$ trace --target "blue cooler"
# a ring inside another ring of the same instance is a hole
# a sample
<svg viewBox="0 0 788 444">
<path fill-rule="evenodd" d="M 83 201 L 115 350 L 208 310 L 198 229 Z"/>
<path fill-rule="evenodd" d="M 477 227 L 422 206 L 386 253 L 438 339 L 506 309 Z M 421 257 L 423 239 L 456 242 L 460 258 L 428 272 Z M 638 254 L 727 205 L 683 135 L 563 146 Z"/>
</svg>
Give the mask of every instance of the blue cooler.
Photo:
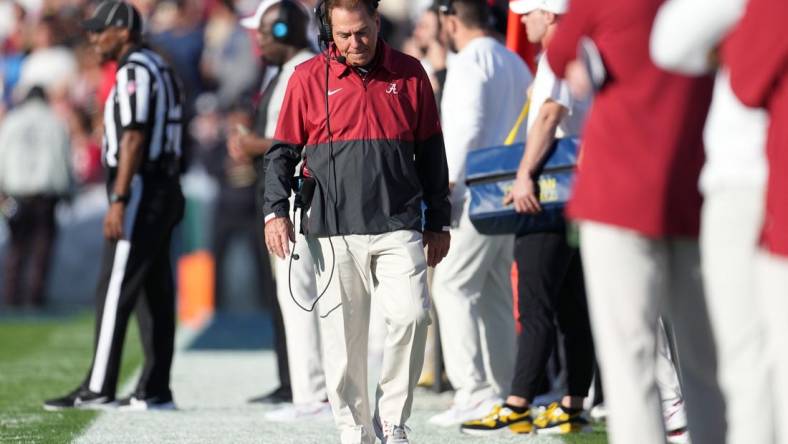
<svg viewBox="0 0 788 444">
<path fill-rule="evenodd" d="M 543 211 L 534 215 L 516 213 L 512 204 L 503 205 L 504 196 L 511 190 L 524 150 L 524 143 L 485 148 L 469 152 L 466 163 L 466 182 L 470 195 L 469 218 L 478 231 L 483 234 L 495 235 L 500 234 L 513 234 L 520 235 L 537 232 L 565 230 L 564 207 L 570 196 L 575 174 L 579 143 L 579 139 L 574 138 L 556 139 L 551 147 L 538 179 L 539 198 Z"/>
</svg>

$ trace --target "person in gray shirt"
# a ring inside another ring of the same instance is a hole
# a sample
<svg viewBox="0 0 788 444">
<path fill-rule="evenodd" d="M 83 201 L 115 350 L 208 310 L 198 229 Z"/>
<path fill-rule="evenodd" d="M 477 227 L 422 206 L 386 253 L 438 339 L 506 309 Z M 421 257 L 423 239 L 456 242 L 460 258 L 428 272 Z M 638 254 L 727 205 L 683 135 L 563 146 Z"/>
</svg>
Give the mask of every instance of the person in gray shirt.
<svg viewBox="0 0 788 444">
<path fill-rule="evenodd" d="M 4 299 L 7 306 L 19 306 L 26 302 L 37 307 L 44 306 L 46 282 L 56 232 L 55 207 L 58 201 L 70 193 L 73 183 L 70 156 L 70 141 L 66 126 L 55 114 L 48 103 L 44 89 L 39 86 L 33 86 L 22 103 L 8 114 L 0 127 L 0 208 L 10 230 L 10 243 L 6 257 L 5 268 Z M 26 274 L 26 266 L 30 266 L 29 285 L 25 293 L 22 288 L 23 278 Z"/>
</svg>

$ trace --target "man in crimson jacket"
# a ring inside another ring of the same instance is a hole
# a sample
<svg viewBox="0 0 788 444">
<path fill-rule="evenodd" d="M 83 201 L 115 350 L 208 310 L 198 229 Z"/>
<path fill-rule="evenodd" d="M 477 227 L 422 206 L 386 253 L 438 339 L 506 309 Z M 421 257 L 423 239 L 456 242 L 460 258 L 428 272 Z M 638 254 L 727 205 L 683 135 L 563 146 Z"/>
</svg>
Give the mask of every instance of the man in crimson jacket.
<svg viewBox="0 0 788 444">
<path fill-rule="evenodd" d="M 671 74 L 656 67 L 649 57 L 649 41 L 652 25 L 662 0 L 573 2 L 560 24 L 546 56 L 555 74 L 563 78 L 568 64 L 576 58 L 580 36 L 589 36 L 598 48 L 608 73 L 607 81 L 596 95 L 584 132 L 583 150 L 568 215 L 580 222 L 581 246 L 593 330 L 610 418 L 608 430 L 611 443 L 665 443 L 664 429 L 656 380 L 656 338 L 660 313 L 674 327 L 680 372 L 683 377 L 689 430 L 694 444 L 725 442 L 724 402 L 717 383 L 715 350 L 699 270 L 698 236 L 701 199 L 696 183 L 704 160 L 702 134 L 712 89 L 712 77 L 690 77 Z"/>
<path fill-rule="evenodd" d="M 305 227 L 318 278 L 318 292 L 326 296 L 319 301 L 328 396 L 343 443 L 373 443 L 376 435 L 384 442 L 408 443 L 404 425 L 409 416 L 413 398 L 413 390 L 422 368 L 429 304 L 426 282 L 426 267 L 436 265 L 448 252 L 450 213 L 447 164 L 436 104 L 428 77 L 417 60 L 394 50 L 378 38 L 380 20 L 374 0 L 328 0 L 324 7 L 332 41 L 327 51 L 298 66 L 289 82 L 272 147 L 266 155 L 265 218 L 266 242 L 270 251 L 283 259 L 289 252 L 289 243 L 293 238 L 293 227 L 288 215 L 291 178 L 303 154 L 307 166 L 302 173 L 315 181 L 315 190 Z M 388 330 L 374 422 L 370 414 L 367 392 L 367 347 L 371 293 L 379 299 Z"/>
</svg>

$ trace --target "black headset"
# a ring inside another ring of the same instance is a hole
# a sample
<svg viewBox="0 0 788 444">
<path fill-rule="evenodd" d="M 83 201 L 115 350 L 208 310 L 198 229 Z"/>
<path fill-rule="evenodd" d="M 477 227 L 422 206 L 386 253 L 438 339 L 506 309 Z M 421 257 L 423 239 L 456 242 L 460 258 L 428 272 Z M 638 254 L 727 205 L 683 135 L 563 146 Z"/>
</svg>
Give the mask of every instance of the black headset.
<svg viewBox="0 0 788 444">
<path fill-rule="evenodd" d="M 281 0 L 277 18 L 271 26 L 271 34 L 275 40 L 285 43 L 289 43 L 291 39 L 291 33 L 293 14 L 299 12 L 293 9 L 300 7 L 292 2 L 294 0 Z"/>
<path fill-rule="evenodd" d="M 333 41 L 332 33 L 326 9 L 326 0 L 320 0 L 315 9 L 315 14 L 317 21 L 319 41 L 326 45 Z"/>
<path fill-rule="evenodd" d="M 326 0 L 320 0 L 314 11 L 318 23 L 319 39 L 320 42 L 327 46 L 333 41 L 332 31 L 327 9 Z M 379 0 L 371 0 L 372 6 L 375 10 L 378 8 Z M 362 0 L 362 4 L 366 5 L 366 1 Z"/>
</svg>

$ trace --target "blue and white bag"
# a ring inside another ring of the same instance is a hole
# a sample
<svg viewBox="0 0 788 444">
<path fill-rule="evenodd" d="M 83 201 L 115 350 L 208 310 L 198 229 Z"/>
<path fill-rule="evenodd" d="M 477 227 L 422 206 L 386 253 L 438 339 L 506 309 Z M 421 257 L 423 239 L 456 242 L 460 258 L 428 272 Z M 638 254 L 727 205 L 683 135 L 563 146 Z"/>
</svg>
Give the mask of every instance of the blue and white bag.
<svg viewBox="0 0 788 444">
<path fill-rule="evenodd" d="M 579 140 L 575 138 L 557 139 L 552 145 L 540 170 L 537 182 L 537 188 L 542 211 L 537 214 L 524 214 L 515 212 L 513 204 L 504 205 L 504 198 L 511 190 L 524 150 L 524 143 L 512 143 L 508 141 L 518 129 L 528 108 L 527 103 L 515 127 L 504 145 L 479 149 L 469 152 L 466 163 L 466 184 L 470 193 L 469 218 L 479 233 L 491 235 L 502 234 L 522 235 L 535 232 L 556 231 L 565 229 L 564 207 L 569 198 L 574 180 L 578 154 Z"/>
</svg>

